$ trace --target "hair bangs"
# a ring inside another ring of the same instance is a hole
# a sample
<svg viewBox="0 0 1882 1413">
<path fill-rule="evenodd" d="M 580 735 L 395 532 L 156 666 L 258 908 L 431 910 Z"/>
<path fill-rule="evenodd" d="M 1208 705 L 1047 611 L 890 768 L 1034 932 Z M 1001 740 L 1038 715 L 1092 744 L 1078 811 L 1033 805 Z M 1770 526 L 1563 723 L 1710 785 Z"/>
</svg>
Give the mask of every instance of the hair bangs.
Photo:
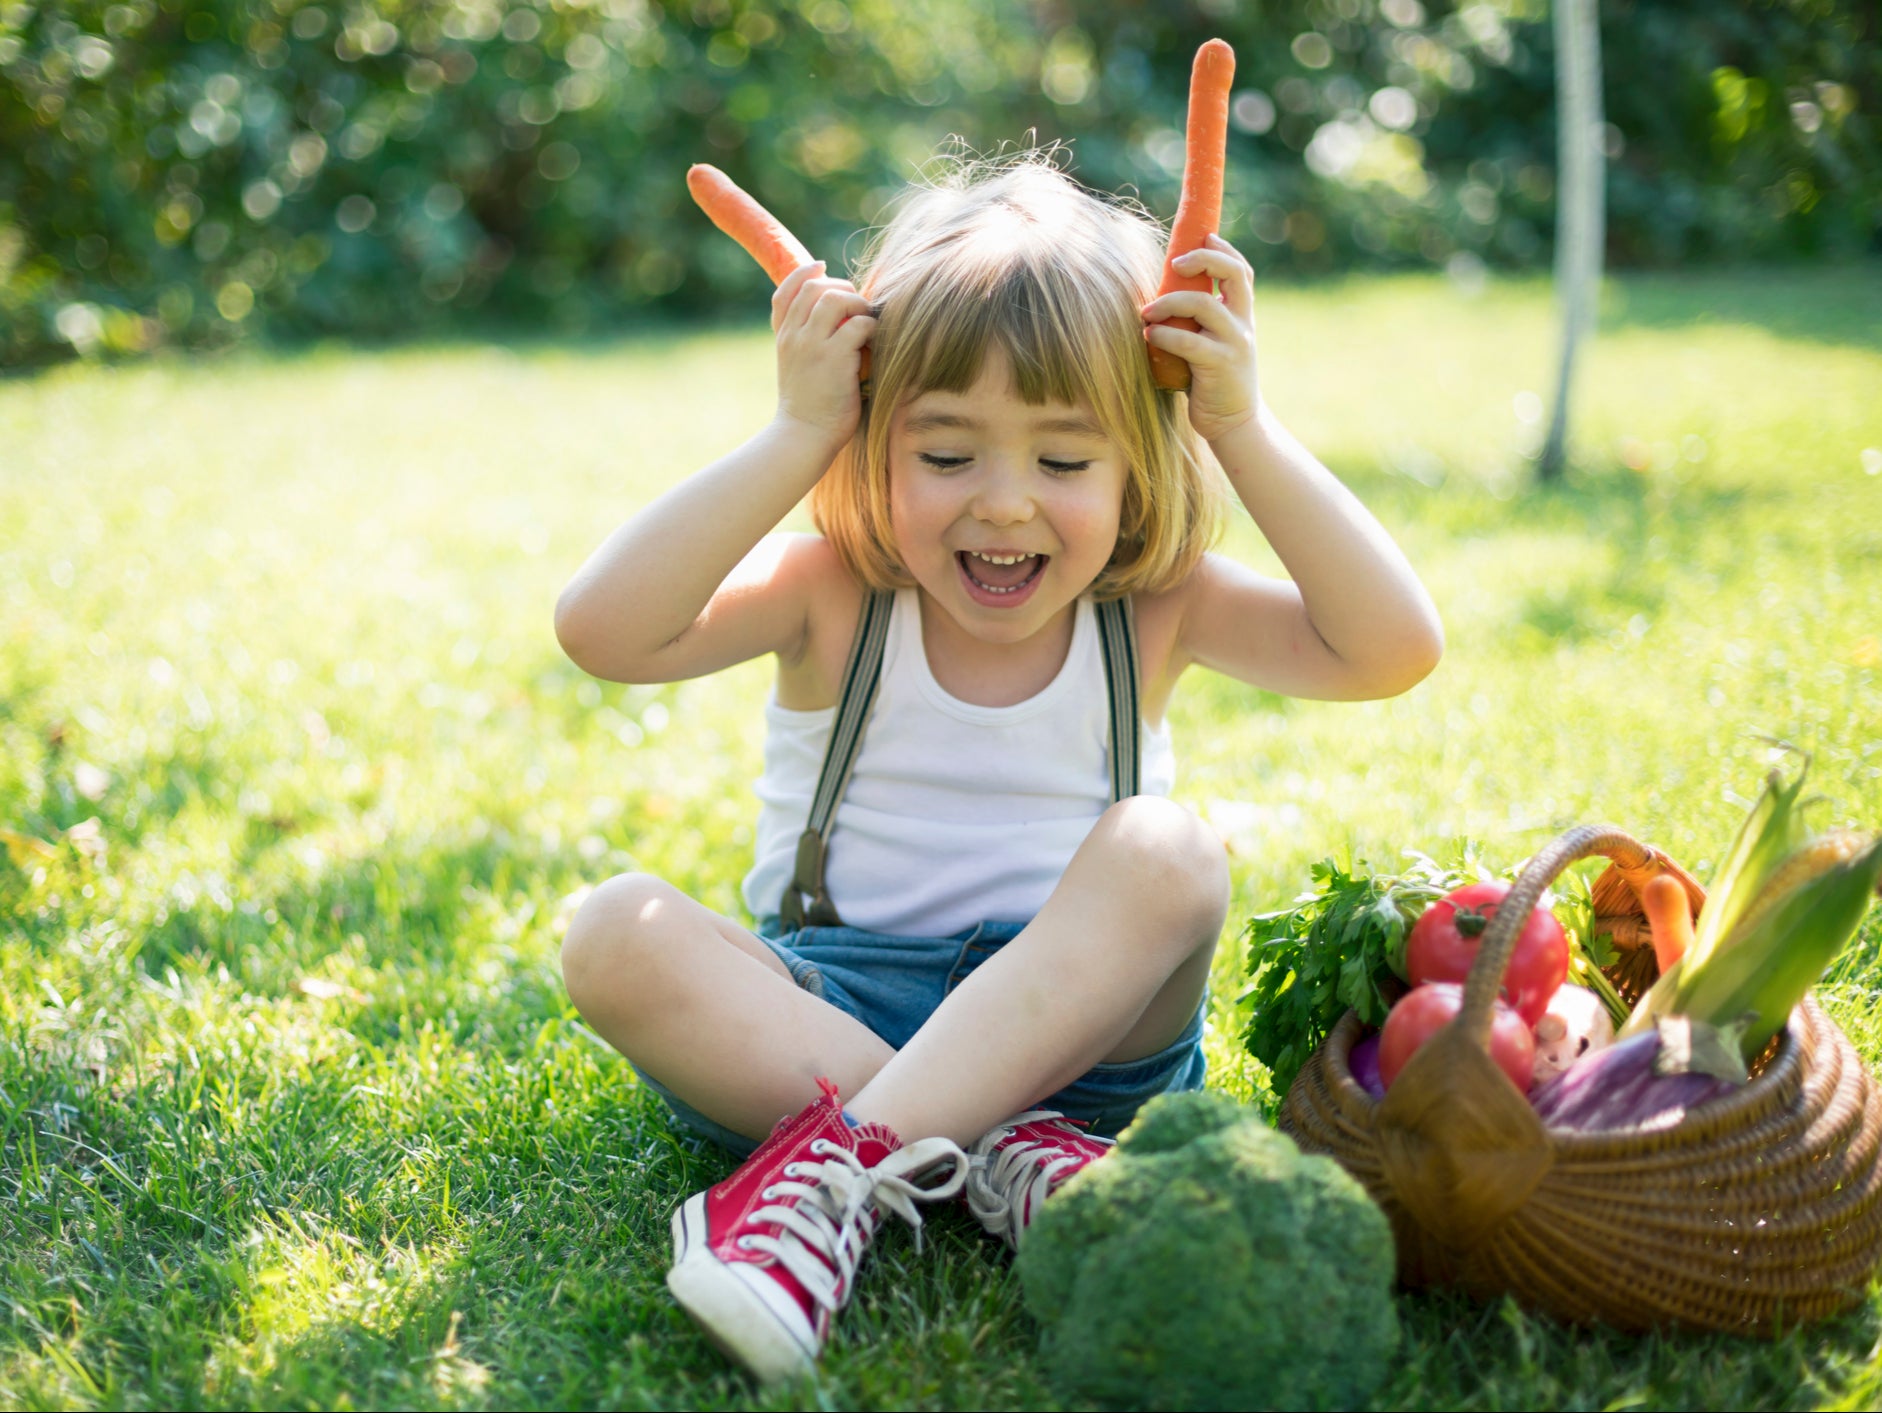
<svg viewBox="0 0 1882 1413">
<path fill-rule="evenodd" d="M 925 289 L 908 291 L 909 317 L 902 331 L 910 356 L 901 390 L 904 399 L 936 391 L 964 393 L 974 386 L 990 350 L 997 345 L 1007 354 L 1017 395 L 1030 406 L 1051 403 L 1089 406 L 1108 423 L 1120 422 L 1123 399 L 1115 378 L 1105 378 L 1105 361 L 1080 352 L 1106 348 L 1135 333 L 1127 300 L 1116 301 L 1122 308 L 1110 309 L 1080 293 L 1052 266 L 1024 258 L 1008 258 L 1000 268 L 975 272 L 980 278 L 960 280 L 953 271 L 935 270 Z"/>
</svg>

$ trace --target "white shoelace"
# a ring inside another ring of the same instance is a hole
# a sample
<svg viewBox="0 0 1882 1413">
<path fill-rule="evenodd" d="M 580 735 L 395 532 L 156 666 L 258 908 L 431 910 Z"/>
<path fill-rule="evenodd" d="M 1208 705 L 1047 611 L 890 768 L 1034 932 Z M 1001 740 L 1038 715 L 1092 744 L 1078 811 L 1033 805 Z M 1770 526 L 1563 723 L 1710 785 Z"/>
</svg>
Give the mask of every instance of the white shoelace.
<svg viewBox="0 0 1882 1413">
<path fill-rule="evenodd" d="M 995 1153 L 996 1146 L 1012 1136 L 1019 1126 L 1036 1121 L 1064 1121 L 1062 1115 L 1050 1110 L 1031 1110 L 1016 1116 L 983 1135 L 969 1150 L 966 1195 L 971 1212 L 1015 1249 L 1035 1207 L 1046 1199 L 1055 1180 L 1082 1165 L 1084 1159 L 1053 1144 L 1031 1141 L 1013 1144 Z M 1057 1156 L 1040 1161 L 1043 1152 L 1057 1152 Z"/>
<path fill-rule="evenodd" d="M 967 1157 L 958 1146 L 945 1138 L 930 1138 L 900 1148 L 873 1167 L 865 1167 L 854 1152 L 822 1139 L 812 1142 L 811 1151 L 826 1161 L 790 1163 L 782 1171 L 786 1180 L 768 1186 L 761 1195 L 771 1204 L 753 1211 L 750 1220 L 779 1227 L 778 1234 L 749 1233 L 739 1238 L 740 1247 L 771 1254 L 822 1308 L 834 1313 L 846 1299 L 859 1260 L 885 1209 L 911 1225 L 919 1250 L 922 1222 L 915 1203 L 945 1199 L 959 1192 L 966 1177 Z M 924 1188 L 913 1180 L 946 1162 L 953 1168 L 945 1182 Z"/>
</svg>

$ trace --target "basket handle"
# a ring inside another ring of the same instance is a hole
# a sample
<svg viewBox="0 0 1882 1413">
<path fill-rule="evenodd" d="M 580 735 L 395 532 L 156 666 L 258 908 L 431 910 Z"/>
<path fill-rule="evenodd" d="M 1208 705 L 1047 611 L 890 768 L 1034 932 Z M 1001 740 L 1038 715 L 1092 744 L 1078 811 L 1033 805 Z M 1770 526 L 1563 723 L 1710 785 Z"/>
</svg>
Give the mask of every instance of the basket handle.
<svg viewBox="0 0 1882 1413">
<path fill-rule="evenodd" d="M 1478 953 L 1466 980 L 1460 1011 L 1454 1023 L 1479 1049 L 1489 1050 L 1494 1002 L 1514 951 L 1516 939 L 1545 891 L 1572 863 L 1596 855 L 1605 856 L 1625 870 L 1642 870 L 1654 861 L 1657 852 L 1612 824 L 1582 825 L 1562 835 L 1534 855 L 1502 901 L 1484 934 Z"/>
</svg>

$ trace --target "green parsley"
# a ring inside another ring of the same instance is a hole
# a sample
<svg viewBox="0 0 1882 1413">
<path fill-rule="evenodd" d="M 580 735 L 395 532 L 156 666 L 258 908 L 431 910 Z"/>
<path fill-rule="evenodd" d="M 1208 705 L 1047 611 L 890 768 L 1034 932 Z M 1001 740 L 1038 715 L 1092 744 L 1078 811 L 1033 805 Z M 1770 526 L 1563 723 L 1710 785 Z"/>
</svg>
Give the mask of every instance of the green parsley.
<svg viewBox="0 0 1882 1413">
<path fill-rule="evenodd" d="M 1246 1049 L 1269 1068 L 1275 1097 L 1283 1098 L 1300 1069 L 1349 1007 L 1369 1026 L 1381 1026 L 1392 1003 L 1404 989 L 1406 932 L 1428 905 L 1454 889 L 1485 876 L 1465 846 L 1465 869 L 1445 867 L 1423 854 L 1409 853 L 1411 866 L 1398 875 L 1366 873 L 1364 860 L 1344 866 L 1330 857 L 1312 867 L 1313 888 L 1297 897 L 1290 908 L 1254 916 L 1247 925 L 1249 985 L 1240 999 L 1253 1004 L 1244 1039 Z"/>
</svg>

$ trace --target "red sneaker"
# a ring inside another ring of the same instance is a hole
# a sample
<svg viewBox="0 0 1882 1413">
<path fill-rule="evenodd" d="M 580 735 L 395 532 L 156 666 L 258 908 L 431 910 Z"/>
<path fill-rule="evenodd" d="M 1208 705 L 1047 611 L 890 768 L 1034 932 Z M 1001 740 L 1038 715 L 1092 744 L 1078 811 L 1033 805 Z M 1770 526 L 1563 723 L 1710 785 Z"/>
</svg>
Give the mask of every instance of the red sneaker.
<svg viewBox="0 0 1882 1413">
<path fill-rule="evenodd" d="M 1001 1237 L 1016 1251 L 1023 1233 L 1045 1199 L 1075 1173 L 1109 1153 L 1115 1142 L 1085 1133 L 1081 1124 L 1051 1110 L 1030 1110 L 1000 1124 L 981 1137 L 968 1152 L 968 1170 L 964 1195 L 971 1211 L 989 1233 Z"/>
<path fill-rule="evenodd" d="M 850 1126 L 833 1083 L 819 1078 L 822 1096 L 794 1117 L 782 1120 L 762 1146 L 727 1180 L 686 1200 L 672 1215 L 676 1259 L 666 1279 L 673 1296 L 726 1354 L 766 1384 L 810 1371 L 823 1345 L 834 1314 L 848 1299 L 857 1265 L 887 1211 L 914 1226 L 919 1243 L 921 1220 L 914 1203 L 952 1197 L 962 1186 L 968 1161 L 958 1146 L 945 1139 L 928 1139 L 906 1146 L 883 1125 Z M 916 1183 L 946 1166 L 946 1179 L 926 1188 Z"/>
</svg>

